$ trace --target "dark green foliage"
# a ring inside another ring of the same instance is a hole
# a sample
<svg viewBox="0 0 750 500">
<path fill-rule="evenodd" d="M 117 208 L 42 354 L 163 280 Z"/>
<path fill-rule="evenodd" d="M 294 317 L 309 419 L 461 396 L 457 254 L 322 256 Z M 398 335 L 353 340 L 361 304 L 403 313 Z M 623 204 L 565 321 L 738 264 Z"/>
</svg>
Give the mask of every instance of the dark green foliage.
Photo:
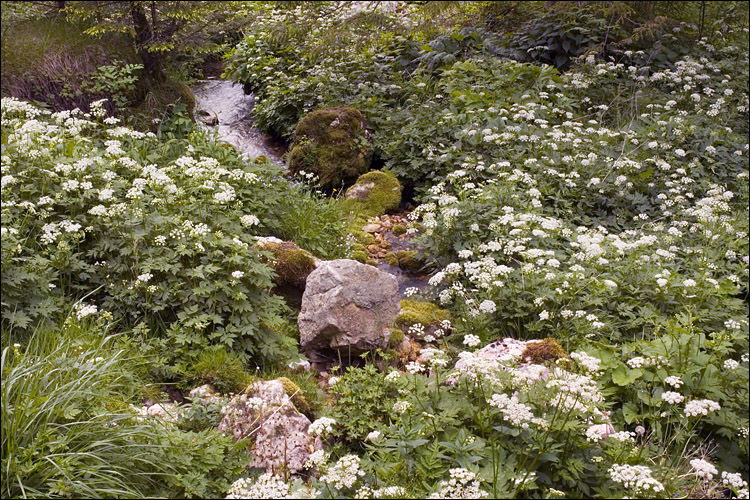
<svg viewBox="0 0 750 500">
<path fill-rule="evenodd" d="M 269 228 L 269 234 L 283 240 L 292 241 L 319 258 L 328 259 L 342 258 L 345 254 L 346 225 L 344 221 L 345 211 L 344 207 L 334 199 L 330 199 L 299 185 L 287 185 L 283 193 L 283 203 L 275 204 L 269 212 L 266 220 Z"/>
<path fill-rule="evenodd" d="M 316 110 L 303 117 L 296 126 L 293 141 L 288 154 L 287 162 L 291 172 L 297 174 L 301 172 L 312 173 L 318 177 L 321 186 L 339 186 L 345 182 L 350 182 L 368 170 L 372 157 L 372 148 L 368 135 L 366 121 L 359 111 L 353 108 L 339 107 Z"/>
<path fill-rule="evenodd" d="M 213 346 L 202 352 L 189 370 L 190 377 L 197 385 L 204 384 L 210 384 L 221 393 L 238 393 L 245 389 L 256 378 L 247 372 L 241 359 L 235 354 L 223 346 Z"/>
<path fill-rule="evenodd" d="M 356 440 L 363 440 L 370 431 L 383 428 L 389 424 L 392 417 L 392 406 L 398 398 L 397 387 L 385 379 L 385 374 L 381 372 L 371 363 L 362 368 L 349 367 L 335 386 L 335 390 L 339 395 L 329 416 L 337 421 L 341 429 L 340 434 L 350 440 L 350 445 L 357 446 Z"/>
<path fill-rule="evenodd" d="M 108 325 L 71 320 L 58 327 L 38 330 L 20 346 L 7 346 L 7 332 L 3 330 L 2 376 L 2 496 L 8 498 L 32 497 L 37 498 L 81 497 L 96 498 L 137 498 L 150 497 L 201 498 L 222 496 L 249 459 L 241 444 L 237 445 L 214 429 L 186 432 L 175 429 L 158 417 L 138 418 L 131 404 L 139 405 L 140 394 L 146 382 L 140 377 L 147 360 L 138 354 L 138 348 L 124 336 L 107 336 Z"/>
</svg>

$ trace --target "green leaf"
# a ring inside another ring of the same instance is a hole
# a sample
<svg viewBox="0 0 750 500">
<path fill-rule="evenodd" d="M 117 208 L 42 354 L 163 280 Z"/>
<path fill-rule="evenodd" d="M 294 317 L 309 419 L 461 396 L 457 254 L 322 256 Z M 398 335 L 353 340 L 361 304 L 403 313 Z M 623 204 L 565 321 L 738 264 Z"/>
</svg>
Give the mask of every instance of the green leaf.
<svg viewBox="0 0 750 500">
<path fill-rule="evenodd" d="M 637 420 L 638 416 L 635 406 L 633 403 L 628 402 L 623 405 L 622 409 L 623 417 L 626 423 L 630 424 Z"/>
<path fill-rule="evenodd" d="M 626 386 L 632 384 L 636 380 L 644 374 L 640 369 L 629 369 L 624 365 L 620 365 L 612 374 L 612 381 L 617 385 L 622 386 Z"/>
</svg>

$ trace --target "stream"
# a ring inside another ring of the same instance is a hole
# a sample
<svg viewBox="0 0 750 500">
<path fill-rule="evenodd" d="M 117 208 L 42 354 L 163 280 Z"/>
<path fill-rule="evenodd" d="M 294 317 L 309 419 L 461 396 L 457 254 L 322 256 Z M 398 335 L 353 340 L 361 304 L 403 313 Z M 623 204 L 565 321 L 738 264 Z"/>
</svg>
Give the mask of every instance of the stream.
<svg viewBox="0 0 750 500">
<path fill-rule="evenodd" d="M 196 115 L 198 123 L 210 130 L 217 130 L 219 140 L 232 144 L 246 157 L 253 158 L 264 155 L 275 163 L 284 165 L 283 155 L 285 151 L 284 146 L 277 143 L 271 138 L 253 127 L 252 113 L 254 106 L 254 95 L 244 95 L 242 86 L 227 80 L 210 79 L 200 81 L 193 89 L 196 99 Z"/>
<path fill-rule="evenodd" d="M 276 164 L 285 165 L 283 158 L 285 147 L 254 127 L 252 118 L 255 101 L 253 95 L 245 95 L 242 86 L 226 80 L 216 79 L 200 80 L 193 89 L 196 99 L 196 119 L 200 125 L 209 130 L 216 130 L 218 139 L 233 145 L 248 159 L 264 155 Z M 377 258 L 379 269 L 395 276 L 398 280 L 400 294 L 404 296 L 405 288 L 414 287 L 423 290 L 427 285 L 427 277 L 406 272 L 398 267 L 390 265 Z M 408 243 L 404 242 L 407 246 L 398 247 L 402 249 L 408 248 Z M 390 234 L 390 228 L 385 232 Z"/>
</svg>

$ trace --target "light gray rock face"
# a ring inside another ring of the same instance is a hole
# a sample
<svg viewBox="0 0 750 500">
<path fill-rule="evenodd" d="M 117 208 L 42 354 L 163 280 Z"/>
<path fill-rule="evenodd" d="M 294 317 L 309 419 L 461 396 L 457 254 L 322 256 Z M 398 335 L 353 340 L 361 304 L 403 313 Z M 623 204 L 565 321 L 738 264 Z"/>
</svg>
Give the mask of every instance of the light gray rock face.
<svg viewBox="0 0 750 500">
<path fill-rule="evenodd" d="M 310 353 L 337 350 L 343 354 L 358 354 L 373 349 L 387 347 L 391 332 L 391 328 L 400 310 L 400 298 L 397 279 L 392 275 L 353 260 L 341 259 L 323 262 L 308 276 L 298 320 L 301 348 Z"/>
<path fill-rule="evenodd" d="M 222 411 L 223 417 L 218 428 L 223 434 L 232 434 L 235 440 L 250 438 L 254 444 L 252 461 L 250 467 L 264 468 L 268 471 L 288 469 L 292 474 L 302 470 L 306 461 L 311 453 L 322 448 L 321 438 L 308 435 L 310 420 L 298 411 L 287 394 L 281 382 L 273 380 L 254 382 L 245 393 L 234 397 Z"/>
</svg>

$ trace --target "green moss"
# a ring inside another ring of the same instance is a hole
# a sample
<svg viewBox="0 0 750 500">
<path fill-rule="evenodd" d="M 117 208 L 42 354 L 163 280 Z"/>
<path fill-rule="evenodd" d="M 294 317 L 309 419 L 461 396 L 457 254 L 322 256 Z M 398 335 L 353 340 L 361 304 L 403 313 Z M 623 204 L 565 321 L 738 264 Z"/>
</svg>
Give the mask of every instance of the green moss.
<svg viewBox="0 0 750 500">
<path fill-rule="evenodd" d="M 399 261 L 397 255 L 391 252 L 388 252 L 385 257 L 386 262 L 390 265 L 393 266 L 397 266 L 399 265 Z"/>
<path fill-rule="evenodd" d="M 256 164 L 264 164 L 268 162 L 268 159 L 266 155 L 260 155 L 254 159 L 253 162 Z"/>
<path fill-rule="evenodd" d="M 307 277 L 315 268 L 315 263 L 313 255 L 306 251 L 301 249 L 295 244 L 291 242 L 264 242 L 257 246 L 259 249 L 272 252 L 274 254 L 274 258 L 268 262 L 277 274 L 277 276 L 275 280 L 277 284 L 291 284 L 298 287 L 304 287 L 306 282 Z"/>
<path fill-rule="evenodd" d="M 393 235 L 398 236 L 405 234 L 407 232 L 407 228 L 404 225 L 398 224 L 392 227 L 391 231 Z"/>
<path fill-rule="evenodd" d="M 284 388 L 285 392 L 290 398 L 297 409 L 300 413 L 307 414 L 311 414 L 311 407 L 299 386 L 286 377 L 279 377 L 277 380 L 281 383 Z"/>
<path fill-rule="evenodd" d="M 414 251 L 401 250 L 394 253 L 397 261 L 397 265 L 402 269 L 409 272 L 419 272 L 424 266 L 424 261 L 416 257 L 418 252 Z"/>
<path fill-rule="evenodd" d="M 372 157 L 372 147 L 366 127 L 366 120 L 357 109 L 346 107 L 320 109 L 304 116 L 295 127 L 294 138 L 287 157 L 288 168 L 294 175 L 302 171 L 315 173 L 318 177 L 321 186 L 337 186 L 352 180 L 368 170 Z"/>
<path fill-rule="evenodd" d="M 354 223 L 349 227 L 349 232 L 353 235 L 357 242 L 365 247 L 375 243 L 375 237 L 371 234 L 366 232 L 361 229 L 361 224 L 358 228 Z"/>
<path fill-rule="evenodd" d="M 389 339 L 388 348 L 394 349 L 399 346 L 405 337 L 403 330 L 395 328 L 391 330 L 391 335 Z"/>
<path fill-rule="evenodd" d="M 442 321 L 449 319 L 450 315 L 448 311 L 440 308 L 431 302 L 424 302 L 408 300 L 403 300 L 400 302 L 401 310 L 396 321 L 396 326 L 401 329 L 406 330 L 411 326 L 419 322 L 426 327 L 438 324 Z"/>
<path fill-rule="evenodd" d="M 365 263 L 365 264 L 370 265 L 376 267 L 378 266 L 378 262 L 376 260 L 370 259 L 368 258 Z"/>
<path fill-rule="evenodd" d="M 188 377 L 194 383 L 203 384 L 208 383 L 213 385 L 217 391 L 222 393 L 239 392 L 257 379 L 253 375 L 246 371 L 242 362 L 236 354 L 220 346 L 204 350 L 189 370 Z"/>
<path fill-rule="evenodd" d="M 555 363 L 560 359 L 567 361 L 569 358 L 567 353 L 555 339 L 551 338 L 546 338 L 540 341 L 529 342 L 523 352 L 521 357 L 526 359 L 532 363 L 541 364 Z"/>
<path fill-rule="evenodd" d="M 346 191 L 346 202 L 349 206 L 351 211 L 359 213 L 368 218 L 382 215 L 390 211 L 397 210 L 401 201 L 402 187 L 397 178 L 391 173 L 376 170 L 367 173 L 359 177 L 354 185 Z"/>
<path fill-rule="evenodd" d="M 362 263 L 366 263 L 368 256 L 367 258 L 367 254 L 365 251 L 361 251 L 357 250 L 359 251 L 354 251 L 350 253 L 349 258 L 353 260 L 355 260 Z"/>
</svg>

